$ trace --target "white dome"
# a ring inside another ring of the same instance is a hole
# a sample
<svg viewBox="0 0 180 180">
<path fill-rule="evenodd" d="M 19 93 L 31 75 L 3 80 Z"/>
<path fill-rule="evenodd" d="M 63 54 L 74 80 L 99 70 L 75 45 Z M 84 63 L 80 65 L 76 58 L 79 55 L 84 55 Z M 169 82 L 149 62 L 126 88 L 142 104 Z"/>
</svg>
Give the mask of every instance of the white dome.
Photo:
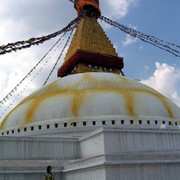
<svg viewBox="0 0 180 180">
<path fill-rule="evenodd" d="M 143 84 L 115 74 L 107 73 L 84 73 L 82 74 L 71 75 L 59 79 L 47 86 L 38 90 L 26 98 L 9 113 L 1 124 L 1 130 L 25 127 L 34 124 L 42 124 L 50 121 L 63 122 L 81 121 L 104 120 L 135 120 L 151 120 L 176 121 L 180 120 L 180 108 L 158 92 Z"/>
</svg>

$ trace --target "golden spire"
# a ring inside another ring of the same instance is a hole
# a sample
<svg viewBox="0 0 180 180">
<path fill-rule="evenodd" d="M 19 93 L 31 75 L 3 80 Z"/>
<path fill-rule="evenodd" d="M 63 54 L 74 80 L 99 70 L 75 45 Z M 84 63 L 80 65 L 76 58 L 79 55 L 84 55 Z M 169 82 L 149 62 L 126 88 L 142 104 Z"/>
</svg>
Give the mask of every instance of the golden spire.
<svg viewBox="0 0 180 180">
<path fill-rule="evenodd" d="M 95 53 L 104 54 L 102 55 L 118 56 L 115 50 L 115 49 L 106 35 L 102 28 L 96 20 L 95 18 L 88 17 L 84 17 L 81 21 L 74 35 L 65 58 L 65 62 L 66 61 L 70 58 L 78 51 L 88 52 Z"/>
<path fill-rule="evenodd" d="M 64 60 L 64 64 L 59 68 L 58 73 L 58 77 L 62 77 L 71 74 L 90 72 L 109 72 L 113 73 L 120 74 L 122 69 L 124 65 L 123 62 L 123 58 L 119 57 L 116 51 L 111 42 L 102 28 L 97 21 L 97 19 L 100 15 L 99 2 L 98 0 L 74 0 L 75 9 L 77 10 L 78 15 L 83 17 L 80 22 L 73 37 L 70 45 Z"/>
</svg>

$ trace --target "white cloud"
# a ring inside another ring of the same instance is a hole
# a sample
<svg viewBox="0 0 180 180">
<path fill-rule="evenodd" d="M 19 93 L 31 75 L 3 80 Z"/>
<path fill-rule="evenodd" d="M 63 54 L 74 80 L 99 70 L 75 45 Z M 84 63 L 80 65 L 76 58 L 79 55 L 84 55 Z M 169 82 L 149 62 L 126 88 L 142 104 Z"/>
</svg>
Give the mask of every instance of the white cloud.
<svg viewBox="0 0 180 180">
<path fill-rule="evenodd" d="M 133 37 L 129 35 L 126 35 L 126 37 L 124 41 L 122 41 L 122 44 L 125 48 L 125 46 L 129 46 L 129 45 L 133 44 L 138 41 L 138 39 Z"/>
<path fill-rule="evenodd" d="M 107 1 L 103 1 L 102 12 L 104 14 L 106 14 L 106 16 L 115 18 L 116 19 L 125 17 L 128 13 L 130 8 L 133 6 L 135 6 L 137 4 L 138 0 L 113 0 L 109 1 L 109 0 Z"/>
<path fill-rule="evenodd" d="M 124 47 L 129 45 L 133 44 L 138 41 L 138 39 L 129 35 L 130 34 L 126 34 L 126 37 L 124 41 L 122 41 L 122 44 Z M 135 30 L 138 28 L 130 24 L 129 27 L 130 28 Z"/>
<path fill-rule="evenodd" d="M 178 85 L 180 81 L 180 69 L 177 69 L 173 66 L 169 65 L 165 63 L 162 64 L 158 62 L 156 62 L 156 69 L 152 76 L 145 80 L 142 80 L 141 82 L 155 89 L 173 101 L 179 106 L 180 106 L 180 93 L 178 89 L 180 89 L 180 87 L 178 87 Z"/>
<path fill-rule="evenodd" d="M 149 70 L 149 66 L 145 65 L 144 68 L 145 71 Z"/>
</svg>

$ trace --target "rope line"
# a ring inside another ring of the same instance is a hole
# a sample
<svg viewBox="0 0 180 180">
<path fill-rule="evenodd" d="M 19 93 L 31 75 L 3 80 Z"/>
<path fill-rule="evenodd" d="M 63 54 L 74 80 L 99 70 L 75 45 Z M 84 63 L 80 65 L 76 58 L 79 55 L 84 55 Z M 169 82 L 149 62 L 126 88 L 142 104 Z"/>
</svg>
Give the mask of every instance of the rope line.
<svg viewBox="0 0 180 180">
<path fill-rule="evenodd" d="M 43 86 L 45 86 L 49 79 L 56 67 L 58 63 L 61 58 L 61 57 L 69 42 L 74 29 L 72 29 L 70 34 L 62 50 L 55 63 L 47 78 L 43 84 Z"/>
<path fill-rule="evenodd" d="M 25 76 L 27 77 L 22 79 L 25 79 L 23 80 L 18 83 L 18 86 L 17 84 L 9 94 L 8 92 L 8 95 L 1 101 L 0 102 L 0 106 L 1 108 L 3 103 L 4 104 L 9 101 L 11 101 L 7 107 L 5 107 L 5 109 L 0 114 L 0 118 L 1 118 L 8 112 L 8 108 L 9 109 L 14 105 L 16 101 L 20 96 L 22 94 L 23 94 L 26 89 L 30 86 L 32 82 L 40 73 L 48 62 L 48 60 L 46 60 L 42 67 L 38 70 L 38 71 L 27 83 L 25 87 L 23 87 L 23 88 L 12 100 L 13 93 L 15 93 L 17 91 L 24 81 L 25 80 L 26 79 L 30 76 L 32 72 L 32 71 L 30 71 L 31 73 L 27 73 L 30 74 Z M 61 44 L 62 42 L 63 41 L 64 41 L 63 37 L 68 33 L 66 31 L 58 40 L 49 50 L 43 57 L 40 61 L 42 62 L 42 61 L 50 52 L 51 51 L 56 47 L 55 52 L 58 47 L 57 46 L 57 44 Z M 39 65 L 40 63 L 39 61 L 36 65 Z M 37 66 L 35 66 L 33 69 L 35 70 Z M 51 57 L 50 55 L 49 60 Z"/>
<path fill-rule="evenodd" d="M 13 89 L 0 101 L 0 108 L 10 97 L 10 95 L 11 97 L 13 93 L 17 91 L 18 87 L 29 77 L 32 73 L 40 64 L 45 58 L 55 47 L 59 42 L 60 44 L 60 40 L 61 42 L 64 36 L 65 36 L 67 32 L 64 32 L 64 33 L 55 43 L 48 51 L 40 60 L 28 73 Z M 41 67 L 38 73 L 35 74 L 30 80 L 26 86 L 21 93 L 28 87 L 33 80 L 39 73 L 41 70 L 42 72 L 43 67 Z M 48 61 L 46 61 L 43 66 L 45 66 L 46 65 Z M 15 102 L 15 101 L 16 100 L 12 101 Z M 19 93 L 18 96 L 20 95 Z M 12 103 L 11 104 L 12 106 Z"/>
<path fill-rule="evenodd" d="M 36 38 L 30 38 L 29 40 L 23 41 L 18 41 L 14 43 L 9 43 L 6 45 L 4 45 L 0 46 L 0 55 L 1 55 L 12 52 L 13 51 L 15 51 L 23 49 L 28 48 L 34 45 L 38 45 L 44 43 L 46 41 L 56 37 L 57 36 L 63 33 L 64 32 L 70 31 L 75 25 L 76 27 L 76 24 L 80 21 L 81 17 L 78 17 L 76 18 L 72 21 L 64 28 L 54 33 L 44 36 Z"/>
<path fill-rule="evenodd" d="M 155 46 L 172 54 L 177 57 L 180 57 L 180 45 L 176 45 L 176 44 L 165 41 L 162 40 L 153 36 L 149 35 L 143 33 L 127 27 L 106 17 L 102 16 L 100 16 L 100 19 L 108 24 L 117 28 L 133 37 L 137 38 L 145 42 Z"/>
</svg>

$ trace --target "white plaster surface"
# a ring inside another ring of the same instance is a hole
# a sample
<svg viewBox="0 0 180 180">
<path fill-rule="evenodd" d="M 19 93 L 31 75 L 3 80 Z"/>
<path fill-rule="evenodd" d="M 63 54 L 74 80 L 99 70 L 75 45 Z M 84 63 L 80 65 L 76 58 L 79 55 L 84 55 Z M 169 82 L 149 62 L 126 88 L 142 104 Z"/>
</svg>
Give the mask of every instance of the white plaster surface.
<svg viewBox="0 0 180 180">
<path fill-rule="evenodd" d="M 33 180 L 43 179 L 47 164 L 48 165 L 52 165 L 56 179 L 67 180 L 120 180 L 118 179 L 129 180 L 176 180 L 180 177 L 180 173 L 179 169 L 180 165 L 180 133 L 178 130 L 168 129 L 144 129 L 131 128 L 127 129 L 110 127 L 110 126 L 93 131 L 78 138 L 63 137 L 46 137 L 40 137 L 36 136 L 32 137 L 27 136 L 15 137 L 0 137 L 0 180 L 20 180 L 33 178 Z"/>
<path fill-rule="evenodd" d="M 177 106 L 168 99 L 153 89 L 138 82 L 112 73 L 83 73 L 64 77 L 57 80 L 51 84 L 35 92 L 25 99 L 14 109 L 10 113 L 5 119 L 0 130 L 3 131 L 12 128 L 26 127 L 38 123 L 42 125 L 54 120 L 58 120 L 59 122 L 65 122 L 69 123 L 75 119 L 78 121 L 89 120 L 94 120 L 98 121 L 108 117 L 108 118 L 117 117 L 120 119 L 136 120 L 141 119 L 157 120 L 162 119 L 170 121 L 180 121 L 180 111 L 178 106 Z"/>
</svg>

